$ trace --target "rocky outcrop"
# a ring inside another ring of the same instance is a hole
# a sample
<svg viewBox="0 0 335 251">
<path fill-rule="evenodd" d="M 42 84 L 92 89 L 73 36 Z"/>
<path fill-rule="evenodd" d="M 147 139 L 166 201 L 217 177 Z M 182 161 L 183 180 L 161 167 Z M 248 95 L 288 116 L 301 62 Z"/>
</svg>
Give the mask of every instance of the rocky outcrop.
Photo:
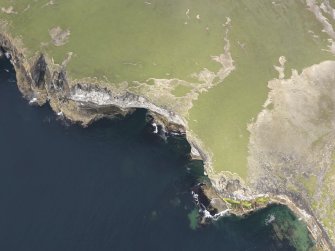
<svg viewBox="0 0 335 251">
<path fill-rule="evenodd" d="M 6 57 L 10 59 L 16 71 L 16 75 L 18 86 L 22 94 L 28 99 L 29 99 L 33 98 L 32 81 L 33 83 L 29 70 L 28 72 L 29 67 L 30 69 L 29 64 L 27 64 L 23 55 L 14 45 L 15 41 L 4 34 L 0 34 L 0 47 L 6 56 Z"/>
<path fill-rule="evenodd" d="M 143 97 L 134 94 L 129 92 L 115 93 L 107 87 L 101 87 L 96 84 L 88 83 L 73 83 L 69 84 L 64 66 L 52 65 L 50 68 L 50 64 L 43 54 L 38 55 L 32 64 L 27 62 L 23 55 L 15 46 L 15 41 L 8 36 L 0 34 L 0 46 L 2 50 L 10 59 L 16 71 L 18 85 L 20 90 L 24 97 L 41 105 L 49 101 L 51 106 L 56 113 L 61 113 L 67 118 L 74 122 L 80 123 L 85 126 L 102 117 L 112 117 L 118 115 L 124 116 L 139 108 L 147 109 L 156 122 L 161 124 L 165 131 L 174 134 L 185 135 L 185 122 L 177 115 L 169 111 L 163 109 L 149 102 Z"/>
<path fill-rule="evenodd" d="M 163 132 L 163 135 L 180 135 L 186 137 L 191 147 L 191 157 L 195 159 L 200 159 L 204 161 L 206 165 L 210 165 L 210 159 L 200 146 L 187 132 L 187 124 L 180 116 L 168 110 L 162 108 L 150 102 L 144 97 L 134 94 L 128 91 L 118 92 L 108 86 L 104 86 L 87 82 L 69 82 L 66 72 L 65 66 L 52 64 L 44 54 L 36 55 L 35 59 L 28 62 L 14 40 L 5 34 L 0 34 L 0 48 L 10 59 L 16 71 L 18 87 L 25 98 L 40 105 L 48 102 L 52 108 L 56 113 L 73 122 L 86 126 L 95 121 L 104 117 L 124 116 L 131 113 L 136 109 L 142 108 L 147 109 L 150 117 L 150 122 L 154 128 L 154 132 Z M 259 195 L 255 196 L 237 177 L 225 177 L 221 176 L 217 179 L 214 177 L 212 185 L 203 186 L 198 190 L 206 199 L 207 203 L 206 208 L 209 208 L 213 218 L 223 216 L 227 213 L 239 215 L 243 215 L 254 211 L 264 207 L 272 203 L 278 203 L 288 205 L 292 210 L 294 204 L 288 200 L 280 198 L 275 195 Z M 322 230 L 318 229 L 311 232 L 318 243 L 322 246 L 324 250 L 331 249 L 323 235 Z M 308 222 L 306 216 L 305 220 L 312 229 L 315 225 L 315 218 Z M 297 215 L 304 215 L 297 208 L 296 210 Z M 203 215 L 208 218 L 208 213 Z"/>
<path fill-rule="evenodd" d="M 249 149 L 249 183 L 254 191 L 265 192 L 275 194 L 285 194 L 294 201 L 296 205 L 303 209 L 311 215 L 315 215 L 319 222 L 324 226 L 319 229 L 325 229 L 330 236 L 334 237 L 335 228 L 334 215 L 334 205 L 335 199 L 333 191 L 334 187 L 334 161 L 335 103 L 334 99 L 335 89 L 334 80 L 335 61 L 326 61 L 307 68 L 300 74 L 294 71 L 290 79 L 276 79 L 269 82 L 270 93 L 264 109 L 249 127 L 251 133 Z"/>
<path fill-rule="evenodd" d="M 33 66 L 30 73 L 33 81 L 32 82 L 34 88 L 42 89 L 46 86 L 44 85 L 49 85 L 51 78 L 50 72 L 47 66 L 47 64 L 45 58 L 43 54 L 41 54 L 33 65 Z"/>
</svg>

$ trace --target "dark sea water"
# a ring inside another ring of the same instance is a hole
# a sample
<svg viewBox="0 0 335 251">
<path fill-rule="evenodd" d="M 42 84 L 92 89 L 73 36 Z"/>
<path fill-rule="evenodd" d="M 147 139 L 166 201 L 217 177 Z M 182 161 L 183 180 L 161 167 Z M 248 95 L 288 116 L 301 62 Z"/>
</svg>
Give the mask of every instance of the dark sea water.
<svg viewBox="0 0 335 251">
<path fill-rule="evenodd" d="M 16 85 L 14 72 L 9 63 L 1 58 L 0 65 L 0 250 L 9 251 L 60 251 L 155 250 L 297 250 L 305 250 L 310 244 L 306 230 L 302 223 L 295 218 L 287 208 L 279 206 L 273 206 L 245 218 L 228 217 L 206 226 L 196 226 L 197 209 L 192 200 L 190 188 L 197 183 L 203 172 L 201 163 L 189 163 L 184 155 L 184 145 L 173 139 L 168 145 L 149 133 L 145 121 L 145 110 L 140 110 L 126 118 L 112 121 L 102 120 L 87 128 L 67 124 L 56 116 L 47 105 L 43 107 L 30 106 L 21 96 Z M 266 223 L 272 216 L 276 217 L 272 223 Z"/>
</svg>

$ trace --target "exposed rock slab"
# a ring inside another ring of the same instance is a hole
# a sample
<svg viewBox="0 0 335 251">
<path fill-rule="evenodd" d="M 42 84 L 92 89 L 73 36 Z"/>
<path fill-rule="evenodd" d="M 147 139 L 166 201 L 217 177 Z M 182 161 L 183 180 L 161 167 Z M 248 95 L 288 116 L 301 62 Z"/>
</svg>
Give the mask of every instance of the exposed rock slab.
<svg viewBox="0 0 335 251">
<path fill-rule="evenodd" d="M 314 213 L 329 235 L 335 237 L 335 217 L 333 207 L 335 200 L 335 196 L 333 192 L 334 184 L 334 168 L 333 157 L 335 137 L 335 61 L 327 61 L 305 69 L 300 75 L 294 70 L 290 79 L 277 79 L 269 82 L 270 93 L 264 109 L 258 116 L 256 121 L 248 127 L 251 133 L 249 149 L 249 183 L 254 191 L 288 195 L 297 205 Z"/>
</svg>

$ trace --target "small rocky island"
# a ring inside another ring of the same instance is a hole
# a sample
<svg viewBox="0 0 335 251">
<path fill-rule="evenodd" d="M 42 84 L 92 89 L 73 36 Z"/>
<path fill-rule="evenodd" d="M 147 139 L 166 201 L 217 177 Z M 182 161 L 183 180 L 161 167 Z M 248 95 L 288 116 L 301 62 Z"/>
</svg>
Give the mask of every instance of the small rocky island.
<svg viewBox="0 0 335 251">
<path fill-rule="evenodd" d="M 121 0 L 107 1 L 58 0 L 18 1 L 0 0 L 0 40 L 1 54 L 10 59 L 15 68 L 20 91 L 29 102 L 41 105 L 48 102 L 56 113 L 67 119 L 85 126 L 101 118 L 130 114 L 139 108 L 147 108 L 155 133 L 166 135 L 181 135 L 186 138 L 191 148 L 190 157 L 203 161 L 210 183 L 198 185 L 193 192 L 196 198 L 200 196 L 206 198 L 206 203 L 198 200 L 199 206 L 204 206 L 204 219 L 223 216 L 227 214 L 245 215 L 273 204 L 286 205 L 299 217 L 305 221 L 320 250 L 332 250 L 335 245 L 335 196 L 333 192 L 335 185 L 334 145 L 335 127 L 335 31 L 335 4 L 328 0 L 262 1 L 234 1 L 226 0 L 218 2 L 194 1 L 127 1 Z"/>
</svg>

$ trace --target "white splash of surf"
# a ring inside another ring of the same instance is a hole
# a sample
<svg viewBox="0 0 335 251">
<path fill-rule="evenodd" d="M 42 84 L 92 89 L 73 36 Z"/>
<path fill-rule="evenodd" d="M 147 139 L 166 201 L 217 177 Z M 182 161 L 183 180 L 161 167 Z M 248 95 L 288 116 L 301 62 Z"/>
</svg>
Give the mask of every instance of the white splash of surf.
<svg viewBox="0 0 335 251">
<path fill-rule="evenodd" d="M 11 54 L 9 52 L 5 52 L 5 55 L 7 59 L 10 59 L 11 58 Z"/>
<path fill-rule="evenodd" d="M 158 127 L 156 123 L 152 123 L 152 125 L 154 128 L 154 129 L 153 133 L 156 134 L 158 133 Z"/>
<path fill-rule="evenodd" d="M 37 102 L 37 98 L 34 98 L 30 100 L 29 103 L 29 104 L 33 104 Z"/>
<path fill-rule="evenodd" d="M 265 225 L 268 225 L 275 221 L 276 219 L 275 215 L 271 214 L 265 219 Z"/>
<path fill-rule="evenodd" d="M 197 205 L 199 204 L 199 200 L 198 197 L 199 197 L 197 193 L 196 195 L 196 193 L 192 191 L 191 193 L 193 198 Z"/>
<path fill-rule="evenodd" d="M 222 217 L 227 216 L 230 210 L 231 209 L 227 209 L 218 213 L 214 214 L 216 215 L 211 215 L 209 211 L 205 209 L 206 210 L 202 210 L 203 215 L 204 213 L 204 218 L 209 219 L 216 221 L 220 219 Z"/>
<path fill-rule="evenodd" d="M 199 195 L 196 193 L 192 191 L 192 196 L 195 202 L 199 207 L 199 212 L 203 214 L 203 218 L 208 219 L 210 219 L 216 221 L 222 217 L 223 217 L 229 214 L 230 209 L 227 209 L 217 213 L 215 215 L 211 215 L 211 213 L 207 210 L 205 206 L 199 202 Z"/>
</svg>

